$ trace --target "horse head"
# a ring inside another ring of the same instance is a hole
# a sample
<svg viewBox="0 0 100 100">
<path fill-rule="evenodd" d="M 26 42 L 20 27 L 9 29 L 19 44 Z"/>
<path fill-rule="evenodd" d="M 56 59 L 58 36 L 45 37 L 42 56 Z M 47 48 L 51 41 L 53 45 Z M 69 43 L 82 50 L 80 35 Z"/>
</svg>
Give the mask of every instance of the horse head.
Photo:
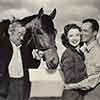
<svg viewBox="0 0 100 100">
<path fill-rule="evenodd" d="M 43 8 L 41 8 L 38 13 L 38 14 L 27 17 L 23 19 L 22 20 L 22 21 L 25 25 L 27 31 L 26 34 L 26 38 L 25 38 L 27 42 L 27 46 L 28 45 L 32 44 L 30 45 L 35 49 L 36 49 L 40 50 L 44 52 L 44 57 L 48 68 L 53 69 L 55 69 L 57 67 L 59 60 L 58 56 L 57 51 L 55 40 L 56 34 L 57 32 L 54 26 L 53 18 L 54 19 L 56 15 L 56 9 L 53 10 L 50 15 L 45 14 Z"/>
</svg>

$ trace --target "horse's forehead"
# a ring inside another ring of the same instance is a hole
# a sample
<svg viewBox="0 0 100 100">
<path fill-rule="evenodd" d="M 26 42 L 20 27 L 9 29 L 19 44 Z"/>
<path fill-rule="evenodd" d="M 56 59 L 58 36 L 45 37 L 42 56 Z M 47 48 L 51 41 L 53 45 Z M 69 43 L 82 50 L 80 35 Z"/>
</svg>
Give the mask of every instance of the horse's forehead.
<svg viewBox="0 0 100 100">
<path fill-rule="evenodd" d="M 41 21 L 37 18 L 34 19 L 28 23 L 26 24 L 26 28 L 31 27 L 37 27 L 37 28 L 41 26 Z"/>
</svg>

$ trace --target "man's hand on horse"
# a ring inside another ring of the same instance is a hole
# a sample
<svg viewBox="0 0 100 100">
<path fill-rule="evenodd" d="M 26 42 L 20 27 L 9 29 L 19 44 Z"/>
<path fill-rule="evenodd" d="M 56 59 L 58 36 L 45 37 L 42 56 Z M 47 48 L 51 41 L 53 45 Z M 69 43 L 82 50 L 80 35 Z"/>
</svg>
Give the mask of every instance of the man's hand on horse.
<svg viewBox="0 0 100 100">
<path fill-rule="evenodd" d="M 38 49 L 33 49 L 32 54 L 34 59 L 41 60 L 41 59 L 43 56 L 43 52 L 41 51 L 36 50 Z"/>
</svg>

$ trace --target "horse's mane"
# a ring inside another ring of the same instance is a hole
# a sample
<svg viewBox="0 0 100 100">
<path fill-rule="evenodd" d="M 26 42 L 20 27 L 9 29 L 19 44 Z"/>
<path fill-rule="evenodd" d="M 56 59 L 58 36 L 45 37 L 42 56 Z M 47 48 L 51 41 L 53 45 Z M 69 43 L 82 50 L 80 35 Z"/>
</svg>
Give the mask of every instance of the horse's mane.
<svg viewBox="0 0 100 100">
<path fill-rule="evenodd" d="M 32 21 L 32 20 L 38 16 L 39 15 L 31 15 L 33 16 L 28 16 L 23 18 L 23 19 L 20 20 L 21 24 L 24 26 L 28 23 Z"/>
<path fill-rule="evenodd" d="M 44 13 L 42 17 L 41 18 L 41 23 L 42 21 L 41 25 L 42 23 L 42 28 L 47 31 L 48 34 L 50 30 L 51 33 L 53 33 L 51 31 L 54 30 L 54 25 L 52 21 L 51 17 L 45 14 Z M 30 22 L 37 17 L 39 16 L 37 15 L 31 15 L 33 16 L 28 16 L 20 20 L 21 24 L 24 26 L 28 23 Z"/>
</svg>

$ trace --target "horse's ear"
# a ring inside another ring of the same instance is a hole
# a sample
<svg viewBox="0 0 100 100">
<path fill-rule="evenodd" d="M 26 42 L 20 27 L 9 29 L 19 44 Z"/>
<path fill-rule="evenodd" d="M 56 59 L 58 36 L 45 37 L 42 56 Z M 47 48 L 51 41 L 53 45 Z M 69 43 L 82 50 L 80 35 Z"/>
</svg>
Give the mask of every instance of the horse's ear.
<svg viewBox="0 0 100 100">
<path fill-rule="evenodd" d="M 55 18 L 56 14 L 56 7 L 51 13 L 49 16 L 53 19 Z"/>
<path fill-rule="evenodd" d="M 41 17 L 44 13 L 44 11 L 42 7 L 39 11 L 38 16 Z"/>
</svg>

